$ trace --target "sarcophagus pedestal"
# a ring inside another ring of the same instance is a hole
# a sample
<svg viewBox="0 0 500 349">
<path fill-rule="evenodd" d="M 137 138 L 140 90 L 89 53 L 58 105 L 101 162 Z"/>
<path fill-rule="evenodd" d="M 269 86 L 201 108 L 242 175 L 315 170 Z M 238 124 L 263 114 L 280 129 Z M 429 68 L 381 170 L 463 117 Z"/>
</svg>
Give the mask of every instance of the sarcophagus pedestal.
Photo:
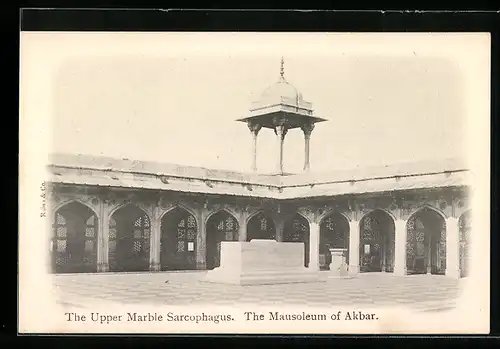
<svg viewBox="0 0 500 349">
<path fill-rule="evenodd" d="M 274 240 L 252 240 L 249 242 L 221 242 L 221 260 L 220 267 L 214 269 L 208 272 L 204 280 L 208 282 L 243 285 L 254 285 L 273 284 L 294 283 L 315 282 L 319 282 L 319 275 L 318 271 L 309 269 L 304 266 L 304 244 L 296 242 L 278 242 Z"/>
<path fill-rule="evenodd" d="M 331 254 L 331 258 L 330 269 L 328 277 L 331 278 L 350 278 L 348 271 L 348 267 L 346 259 L 346 255 L 347 249 L 341 248 L 330 248 L 329 250 Z"/>
</svg>

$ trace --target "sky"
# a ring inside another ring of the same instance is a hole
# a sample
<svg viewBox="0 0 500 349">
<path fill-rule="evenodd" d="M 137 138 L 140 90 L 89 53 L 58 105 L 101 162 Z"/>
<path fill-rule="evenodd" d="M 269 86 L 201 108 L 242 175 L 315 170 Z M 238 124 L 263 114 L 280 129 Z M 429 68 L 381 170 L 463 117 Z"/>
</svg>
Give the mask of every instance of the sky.
<svg viewBox="0 0 500 349">
<path fill-rule="evenodd" d="M 488 38 L 480 35 L 372 34 L 268 34 L 205 33 L 26 33 L 21 39 L 21 89 L 24 102 L 20 105 L 26 116 L 46 121 L 32 135 L 44 133 L 49 152 L 87 154 L 172 163 L 249 172 L 251 167 L 252 138 L 246 124 L 234 120 L 247 116 L 250 103 L 279 78 L 280 60 L 284 58 L 285 78 L 303 94 L 305 100 L 312 102 L 315 115 L 329 120 L 316 125 L 311 138 L 311 170 L 321 172 L 464 156 L 470 123 L 475 116 L 476 104 L 486 102 L 471 99 L 477 77 L 484 76 L 484 66 L 489 64 Z M 304 158 L 304 139 L 300 130 L 292 130 L 285 136 L 284 167 L 286 172 L 301 172 Z M 276 169 L 277 141 L 272 130 L 261 130 L 258 139 L 257 162 L 259 172 L 271 172 Z"/>
</svg>

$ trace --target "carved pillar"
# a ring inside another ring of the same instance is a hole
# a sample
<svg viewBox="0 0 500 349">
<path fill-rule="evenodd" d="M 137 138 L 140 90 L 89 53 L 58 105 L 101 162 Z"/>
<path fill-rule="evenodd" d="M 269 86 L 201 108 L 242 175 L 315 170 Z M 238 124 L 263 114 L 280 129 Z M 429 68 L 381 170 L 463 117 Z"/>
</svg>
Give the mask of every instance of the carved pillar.
<svg viewBox="0 0 500 349">
<path fill-rule="evenodd" d="M 360 259 L 359 255 L 360 247 L 360 229 L 358 220 L 353 219 L 349 223 L 349 274 L 353 275 L 358 274 L 360 269 L 359 264 Z"/>
<path fill-rule="evenodd" d="M 308 268 L 309 268 L 315 271 L 319 271 L 320 266 L 319 265 L 319 249 L 320 229 L 320 225 L 315 221 L 310 221 L 309 246 L 309 263 Z"/>
<path fill-rule="evenodd" d="M 281 242 L 285 241 L 284 240 L 284 227 L 285 221 L 284 217 L 280 216 L 279 215 L 276 219 L 276 241 Z"/>
<path fill-rule="evenodd" d="M 196 244 L 197 244 L 196 251 L 196 268 L 200 270 L 206 269 L 206 219 L 210 211 L 204 207 L 199 210 L 198 218 L 199 216 L 199 224 L 197 237 Z"/>
<path fill-rule="evenodd" d="M 395 224 L 395 254 L 394 275 L 401 276 L 407 275 L 406 254 L 407 232 L 406 230 L 407 220 L 402 219 L 398 219 L 394 222 Z"/>
<path fill-rule="evenodd" d="M 460 243 L 459 230 L 458 219 L 454 217 L 446 218 L 446 268 L 445 275 L 451 277 L 456 278 L 460 278 L 460 257 L 459 259 Z"/>
<path fill-rule="evenodd" d="M 262 127 L 262 125 L 251 122 L 248 122 L 248 127 L 252 134 L 253 141 L 252 156 L 252 171 L 257 171 L 257 137 L 259 132 Z"/>
<path fill-rule="evenodd" d="M 161 269 L 160 251 L 161 235 L 161 217 L 159 209 L 156 205 L 153 209 L 153 213 L 151 221 L 150 244 L 150 271 L 160 271 Z"/>
<path fill-rule="evenodd" d="M 310 168 L 310 156 L 309 158 L 310 150 L 310 137 L 315 125 L 313 124 L 315 123 L 309 123 L 302 125 L 301 128 L 304 134 L 305 146 L 304 151 L 304 171 L 308 171 Z"/>
<path fill-rule="evenodd" d="M 288 130 L 287 126 L 283 123 L 275 126 L 274 131 L 277 137 L 277 146 L 278 144 L 277 153 L 278 157 L 277 158 L 277 171 L 279 174 L 283 174 L 283 149 L 284 139 L 286 135 Z"/>
<path fill-rule="evenodd" d="M 97 235 L 97 272 L 108 272 L 109 270 L 108 251 L 109 253 L 109 208 L 108 204 L 106 200 L 100 200 L 99 205 L 99 215 L 98 219 L 99 223 Z"/>
<path fill-rule="evenodd" d="M 238 230 L 239 228 L 238 235 L 238 241 L 247 241 L 247 226 L 246 221 L 249 215 L 249 213 L 244 210 L 242 210 L 242 211 L 238 218 Z"/>
</svg>

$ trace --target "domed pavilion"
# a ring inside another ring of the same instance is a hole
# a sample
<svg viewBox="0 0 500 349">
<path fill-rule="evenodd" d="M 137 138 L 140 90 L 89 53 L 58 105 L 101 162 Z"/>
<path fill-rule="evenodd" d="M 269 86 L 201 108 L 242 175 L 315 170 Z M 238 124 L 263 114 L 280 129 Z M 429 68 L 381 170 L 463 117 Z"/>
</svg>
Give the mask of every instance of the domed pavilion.
<svg viewBox="0 0 500 349">
<path fill-rule="evenodd" d="M 313 115 L 312 103 L 305 101 L 299 90 L 284 78 L 284 60 L 282 57 L 281 62 L 280 76 L 279 80 L 269 87 L 260 95 L 258 99 L 251 104 L 249 116 L 236 121 L 246 122 L 253 136 L 253 153 L 252 170 L 257 171 L 256 160 L 257 138 L 259 131 L 263 128 L 272 129 L 277 136 L 278 150 L 277 174 L 283 175 L 283 149 L 284 139 L 289 129 L 301 128 L 304 133 L 305 145 L 304 170 L 308 171 L 310 166 L 309 157 L 309 142 L 311 134 L 315 124 L 327 120 Z"/>
</svg>

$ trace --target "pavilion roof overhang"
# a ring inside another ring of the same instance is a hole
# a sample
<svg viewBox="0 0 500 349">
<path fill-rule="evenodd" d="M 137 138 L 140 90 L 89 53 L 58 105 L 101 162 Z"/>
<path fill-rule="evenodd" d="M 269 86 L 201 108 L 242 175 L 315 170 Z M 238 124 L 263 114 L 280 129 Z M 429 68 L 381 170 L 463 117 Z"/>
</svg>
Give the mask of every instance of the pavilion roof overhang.
<svg viewBox="0 0 500 349">
<path fill-rule="evenodd" d="M 251 110 L 250 114 L 248 117 L 237 119 L 237 121 L 248 123 L 258 124 L 265 128 L 269 128 L 274 129 L 276 125 L 286 124 L 289 129 L 298 128 L 306 124 L 312 124 L 327 121 L 329 120 L 318 117 L 312 115 L 312 110 L 299 108 L 285 105 L 277 105 L 259 109 Z"/>
</svg>

